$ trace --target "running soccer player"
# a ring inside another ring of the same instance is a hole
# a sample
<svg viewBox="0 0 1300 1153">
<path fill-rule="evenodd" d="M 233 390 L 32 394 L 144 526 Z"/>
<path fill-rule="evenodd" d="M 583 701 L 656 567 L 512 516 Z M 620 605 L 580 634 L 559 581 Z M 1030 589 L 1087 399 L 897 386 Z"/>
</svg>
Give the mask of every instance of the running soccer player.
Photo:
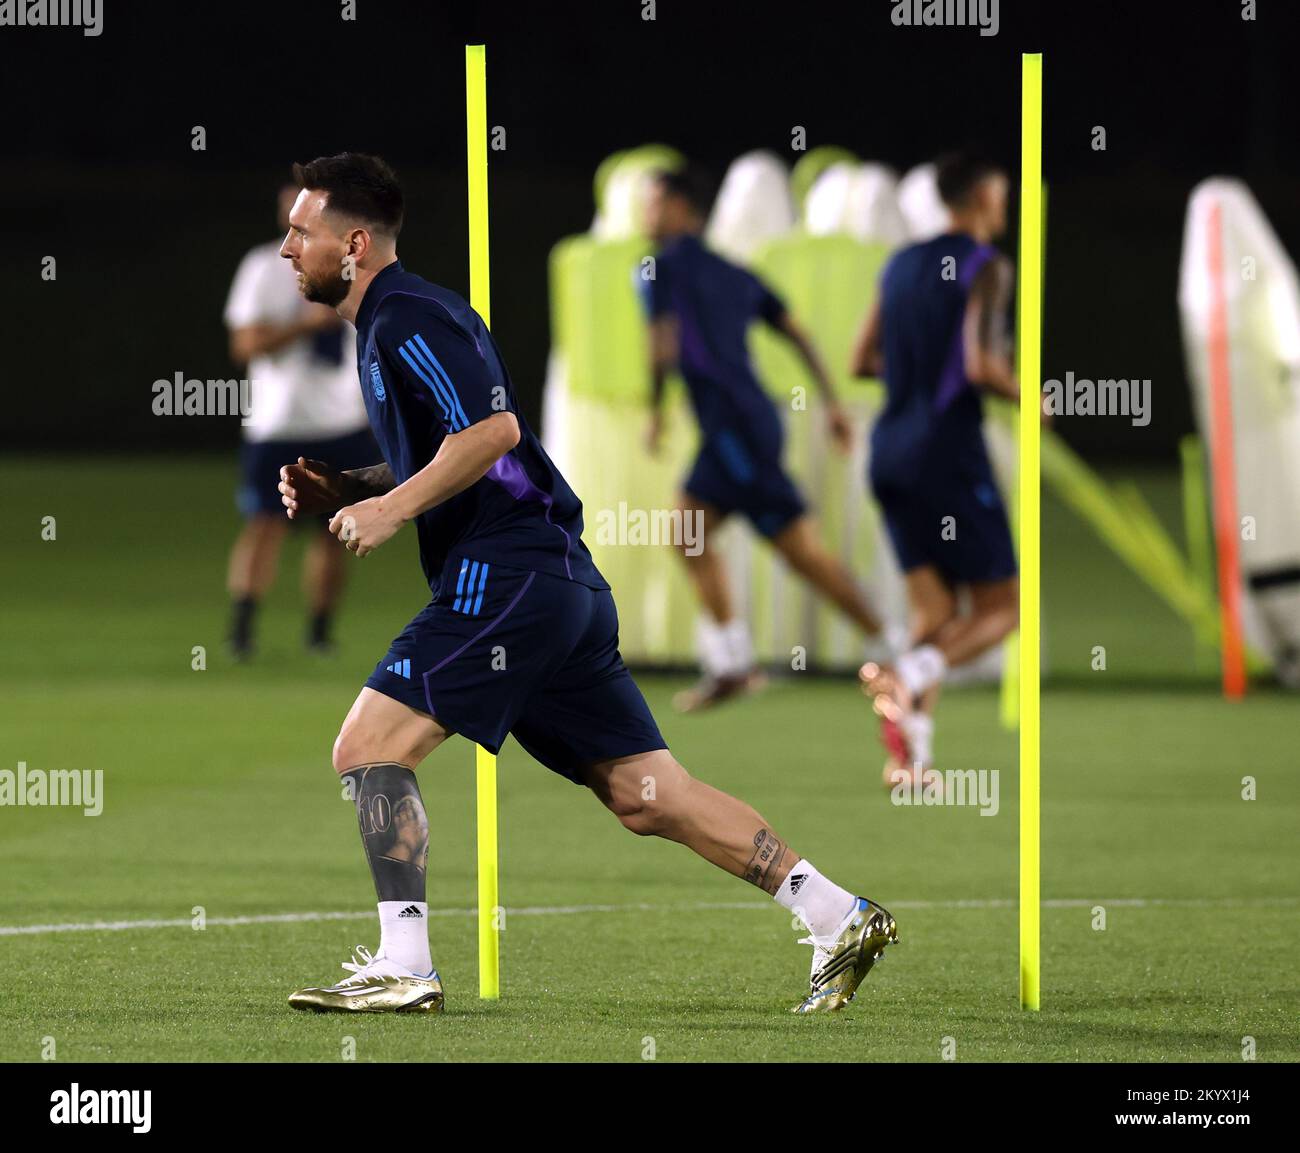
<svg viewBox="0 0 1300 1153">
<path fill-rule="evenodd" d="M 1005 320 L 1013 277 L 1012 266 L 991 243 L 1006 230 L 1007 177 L 995 164 L 960 154 L 938 164 L 938 190 L 951 215 L 951 230 L 931 240 L 901 249 L 885 266 L 876 303 L 860 332 L 851 368 L 856 376 L 883 376 L 887 400 L 872 432 L 869 478 L 905 578 L 910 608 L 912 645 L 892 666 L 867 663 L 860 672 L 864 690 L 874 700 L 889 758 L 885 767 L 885 783 L 910 782 L 918 767 L 924 781 L 931 780 L 934 705 L 946 670 L 971 661 L 1007 636 L 1019 622 L 1017 566 L 1006 512 L 994 478 L 982 433 L 982 390 L 1017 400 L 1020 391 L 1008 354 Z M 961 592 L 967 593 L 968 611 L 959 611 Z"/>
<path fill-rule="evenodd" d="M 643 302 L 649 318 L 653 389 L 648 445 L 656 452 L 662 433 L 662 404 L 666 374 L 678 369 L 687 386 L 702 436 L 702 445 L 677 501 L 683 515 L 694 509 L 701 518 L 701 548 L 682 550 L 702 611 L 697 623 L 697 645 L 704 675 L 699 684 L 678 697 L 676 704 L 685 712 L 709 706 L 757 687 L 753 650 L 746 623 L 734 610 L 724 562 L 712 543 L 717 530 L 731 513 L 742 513 L 798 573 L 868 635 L 878 634 L 880 625 L 848 570 L 824 546 L 801 494 L 782 466 L 783 429 L 780 415 L 754 373 L 745 343 L 749 324 L 760 319 L 791 342 L 825 398 L 831 436 L 841 452 L 849 449 L 853 431 L 814 345 L 778 296 L 754 275 L 707 250 L 701 239 L 710 191 L 696 169 L 656 173 L 645 207 L 645 232 L 659 247 L 652 278 L 642 279 Z"/>
<path fill-rule="evenodd" d="M 360 387 L 385 463 L 347 473 L 304 459 L 282 468 L 281 496 L 291 518 L 332 511 L 331 529 L 354 555 L 365 558 L 412 520 L 432 597 L 378 661 L 333 744 L 333 763 L 353 799 L 378 898 L 381 946 L 375 955 L 359 947 L 338 984 L 295 991 L 291 1006 L 319 1011 L 430 1012 L 443 1008 L 443 989 L 429 952 L 426 893 L 429 821 L 414 770 L 450 735 L 457 732 L 497 754 L 508 732 L 541 764 L 591 791 L 633 832 L 678 841 L 711 863 L 754 884 L 802 918 L 814 950 L 809 988 L 795 1012 L 841 1009 L 897 932 L 889 912 L 833 883 L 786 845 L 754 809 L 690 776 L 672 756 L 618 651 L 616 603 L 581 539 L 581 505 L 520 415 L 510 377 L 486 325 L 462 298 L 405 270 L 396 255 L 404 201 L 393 171 L 379 158 L 346 153 L 295 167 L 301 187 L 283 246 L 307 299 L 329 305 L 356 325 Z M 655 780 L 654 798 L 646 798 L 645 778 Z"/>
</svg>

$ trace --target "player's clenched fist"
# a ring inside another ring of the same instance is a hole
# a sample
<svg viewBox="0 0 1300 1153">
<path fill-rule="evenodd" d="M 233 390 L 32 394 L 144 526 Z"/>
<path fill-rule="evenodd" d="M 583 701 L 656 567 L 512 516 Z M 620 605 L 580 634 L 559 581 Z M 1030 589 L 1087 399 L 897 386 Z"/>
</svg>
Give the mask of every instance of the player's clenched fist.
<svg viewBox="0 0 1300 1153">
<path fill-rule="evenodd" d="M 402 525 L 402 518 L 392 511 L 391 502 L 387 502 L 381 497 L 375 497 L 341 509 L 331 519 L 328 528 L 348 549 L 360 557 L 379 547 L 392 537 Z"/>
<path fill-rule="evenodd" d="M 348 497 L 346 490 L 346 478 L 340 472 L 324 462 L 299 457 L 296 464 L 282 466 L 278 488 L 289 518 L 317 515 L 337 509 Z"/>
</svg>

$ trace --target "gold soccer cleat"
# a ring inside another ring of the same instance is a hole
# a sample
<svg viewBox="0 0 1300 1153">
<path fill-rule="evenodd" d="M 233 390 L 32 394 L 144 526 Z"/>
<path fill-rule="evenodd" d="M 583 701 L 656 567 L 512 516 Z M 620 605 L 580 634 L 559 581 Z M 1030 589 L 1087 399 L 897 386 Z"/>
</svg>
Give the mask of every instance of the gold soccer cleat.
<svg viewBox="0 0 1300 1153">
<path fill-rule="evenodd" d="M 828 1012 L 838 1010 L 852 1000 L 859 984 L 882 955 L 886 946 L 898 942 L 895 920 L 886 909 L 864 898 L 858 898 L 858 903 L 836 935 L 826 938 L 806 937 L 799 942 L 814 945 L 809 995 L 791 1010 L 796 1013 Z"/>
<path fill-rule="evenodd" d="M 436 969 L 426 976 L 420 976 L 381 955 L 374 958 L 364 946 L 357 946 L 351 962 L 342 963 L 353 975 L 330 987 L 301 989 L 290 996 L 289 1003 L 292 1008 L 320 1012 L 397 1012 L 437 1013 L 444 1009 L 444 994 Z"/>
</svg>

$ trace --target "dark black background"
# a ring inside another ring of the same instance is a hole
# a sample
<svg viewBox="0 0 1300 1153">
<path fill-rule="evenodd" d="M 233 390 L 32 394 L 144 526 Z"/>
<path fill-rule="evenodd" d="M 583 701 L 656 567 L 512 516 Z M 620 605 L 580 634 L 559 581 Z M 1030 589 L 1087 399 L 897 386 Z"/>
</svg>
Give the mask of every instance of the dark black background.
<svg viewBox="0 0 1300 1153">
<path fill-rule="evenodd" d="M 754 147 L 789 153 L 792 126 L 806 127 L 809 147 L 836 143 L 900 169 L 975 140 L 1016 170 L 1019 129 L 1019 53 L 1045 52 L 1045 171 L 1050 187 L 1044 374 L 1152 378 L 1155 419 L 1147 430 L 1118 421 L 1065 421 L 1058 427 L 1090 456 L 1167 460 L 1191 423 L 1175 297 L 1185 196 L 1207 174 L 1246 178 L 1291 253 L 1300 250 L 1300 103 L 1293 55 L 1300 24 L 1293 2 L 1261 0 L 1255 22 L 1242 21 L 1239 0 L 1175 4 L 1001 2 L 999 35 L 982 39 L 974 28 L 895 28 L 891 0 L 718 3 L 658 0 L 654 22 L 642 19 L 642 0 L 568 0 L 470 5 L 394 0 L 358 0 L 356 22 L 343 22 L 337 0 L 187 4 L 150 0 L 104 0 L 104 35 L 88 39 L 75 29 L 0 28 L 4 248 L 1 290 L 5 415 L 0 445 L 37 451 L 191 450 L 235 444 L 236 422 L 164 420 L 150 415 L 151 383 L 161 377 L 231 377 L 220 313 L 237 262 L 247 247 L 275 236 L 273 196 L 291 161 L 348 148 L 383 153 L 407 183 L 408 221 L 400 247 L 409 268 L 467 291 L 463 44 L 482 39 L 488 48 L 489 123 L 506 128 L 507 149 L 491 153 L 492 322 L 529 415 L 536 417 L 548 343 L 547 254 L 557 240 L 590 225 L 594 166 L 614 150 L 654 140 L 673 144 L 721 175 L 730 159 Z M 43 256 L 58 258 L 58 281 L 39 279 Z M 190 150 L 192 126 L 207 128 L 207 151 Z M 1108 150 L 1091 150 L 1092 126 L 1106 126 Z"/>
</svg>

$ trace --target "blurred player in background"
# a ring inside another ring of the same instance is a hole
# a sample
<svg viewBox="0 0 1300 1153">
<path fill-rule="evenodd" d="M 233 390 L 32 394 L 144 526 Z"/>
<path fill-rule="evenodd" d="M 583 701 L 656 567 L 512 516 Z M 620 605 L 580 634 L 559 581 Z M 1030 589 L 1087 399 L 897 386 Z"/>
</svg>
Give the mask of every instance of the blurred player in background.
<svg viewBox="0 0 1300 1153">
<path fill-rule="evenodd" d="M 868 662 L 859 674 L 881 720 L 883 738 L 890 755 L 884 771 L 886 784 L 910 780 L 918 765 L 926 781 L 932 764 L 933 710 L 947 669 L 969 662 L 1006 637 L 1019 621 L 1017 567 L 1006 511 L 992 472 L 982 432 L 981 390 L 1017 400 L 1020 390 L 1009 358 L 1006 323 L 1014 269 L 991 243 L 1005 231 L 1008 179 L 994 164 L 975 156 L 957 155 L 938 162 L 938 190 L 951 215 L 951 229 L 934 239 L 903 248 L 885 265 L 876 302 L 860 333 L 851 370 L 859 377 L 884 377 L 886 400 L 871 437 L 870 484 L 883 513 L 908 591 L 912 645 L 891 667 Z"/>
<path fill-rule="evenodd" d="M 275 578 L 281 546 L 288 527 L 278 489 L 280 467 L 286 459 L 323 458 L 354 468 L 369 463 L 376 451 L 352 365 L 353 336 L 332 309 L 302 301 L 294 274 L 279 254 L 279 239 L 249 250 L 239 266 L 224 312 L 232 360 L 247 365 L 252 409 L 242 424 L 241 482 L 237 501 L 245 522 L 230 554 L 227 584 L 233 607 L 229 643 L 236 660 L 253 654 L 256 610 Z M 302 591 L 310 612 L 306 640 L 309 650 L 328 651 L 333 614 L 344 584 L 344 558 L 322 521 L 310 521 L 312 535 L 303 558 Z M 287 184 L 279 192 L 279 223 L 282 234 L 289 230 L 288 216 L 299 189 Z"/>
<path fill-rule="evenodd" d="M 757 277 L 706 249 L 701 239 L 711 191 L 699 171 L 688 169 L 657 173 L 645 207 L 645 232 L 659 247 L 652 277 L 641 281 L 650 330 L 653 390 L 648 446 L 656 452 L 662 432 L 662 405 L 666 375 L 676 369 L 685 380 L 702 436 L 702 445 L 677 501 L 684 517 L 693 509 L 702 519 L 699 555 L 683 552 L 702 610 L 697 625 L 697 643 L 704 674 L 699 684 L 676 698 L 683 712 L 711 706 L 759 685 L 747 624 L 734 611 L 725 565 L 714 545 L 716 531 L 731 513 L 742 513 L 798 573 L 868 635 L 880 632 L 880 624 L 848 570 L 824 547 L 803 498 L 782 465 L 784 431 L 778 410 L 753 371 L 745 341 L 750 323 L 760 319 L 794 345 L 826 402 L 830 434 L 840 451 L 849 451 L 853 431 L 815 347 L 780 299 Z"/>
</svg>

